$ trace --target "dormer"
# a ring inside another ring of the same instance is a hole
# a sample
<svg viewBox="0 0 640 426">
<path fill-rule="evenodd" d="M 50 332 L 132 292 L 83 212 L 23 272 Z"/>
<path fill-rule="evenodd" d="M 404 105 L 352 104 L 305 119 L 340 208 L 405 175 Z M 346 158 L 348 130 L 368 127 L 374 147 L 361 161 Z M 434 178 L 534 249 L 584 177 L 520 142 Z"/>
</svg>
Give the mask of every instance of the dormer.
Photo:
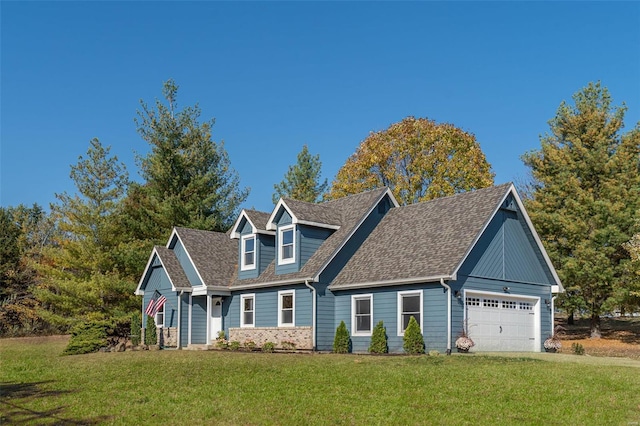
<svg viewBox="0 0 640 426">
<path fill-rule="evenodd" d="M 231 231 L 230 238 L 239 240 L 238 249 L 238 279 L 254 278 L 258 277 L 273 260 L 275 256 L 274 245 L 275 247 L 275 231 L 265 229 L 269 213 L 252 210 L 243 210 L 239 216 Z"/>
<path fill-rule="evenodd" d="M 326 239 L 334 232 L 340 228 L 341 222 L 340 212 L 336 211 L 325 204 L 317 204 L 288 199 L 280 199 L 273 212 L 267 222 L 266 229 L 275 232 L 275 271 L 276 275 L 298 272 Z"/>
</svg>

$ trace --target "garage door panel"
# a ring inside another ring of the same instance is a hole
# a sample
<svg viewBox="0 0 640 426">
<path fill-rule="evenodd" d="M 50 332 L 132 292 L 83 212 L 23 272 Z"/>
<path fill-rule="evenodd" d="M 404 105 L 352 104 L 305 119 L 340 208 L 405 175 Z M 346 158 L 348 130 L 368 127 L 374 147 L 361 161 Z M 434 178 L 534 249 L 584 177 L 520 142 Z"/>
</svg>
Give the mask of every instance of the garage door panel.
<svg viewBox="0 0 640 426">
<path fill-rule="evenodd" d="M 536 317 L 534 308 L 536 300 L 519 298 L 515 296 L 507 296 L 471 294 L 466 299 L 466 313 L 468 332 L 476 344 L 473 351 L 536 351 Z"/>
</svg>

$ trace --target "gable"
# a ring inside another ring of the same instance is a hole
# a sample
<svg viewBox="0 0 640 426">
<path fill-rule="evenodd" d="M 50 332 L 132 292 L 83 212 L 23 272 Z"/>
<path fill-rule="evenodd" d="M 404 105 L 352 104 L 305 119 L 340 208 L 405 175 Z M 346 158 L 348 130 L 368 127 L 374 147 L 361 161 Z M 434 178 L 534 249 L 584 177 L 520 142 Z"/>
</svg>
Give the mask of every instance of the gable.
<svg viewBox="0 0 640 426">
<path fill-rule="evenodd" d="M 523 213 L 511 194 L 497 211 L 461 267 L 458 274 L 463 275 L 504 280 L 551 285 L 555 284 L 553 274 L 546 262 L 524 217 Z"/>
<path fill-rule="evenodd" d="M 201 286 L 202 282 L 198 274 L 187 253 L 185 248 L 179 238 L 174 237 L 169 246 L 173 251 L 189 281 L 190 285 L 194 287 Z"/>
</svg>

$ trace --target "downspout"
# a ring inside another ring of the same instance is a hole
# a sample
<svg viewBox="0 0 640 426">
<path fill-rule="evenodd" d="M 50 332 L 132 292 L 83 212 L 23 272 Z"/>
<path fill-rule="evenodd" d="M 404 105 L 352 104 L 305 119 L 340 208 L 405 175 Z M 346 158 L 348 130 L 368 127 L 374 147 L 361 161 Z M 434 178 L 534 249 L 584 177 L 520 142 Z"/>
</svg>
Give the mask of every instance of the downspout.
<svg viewBox="0 0 640 426">
<path fill-rule="evenodd" d="M 555 317 L 554 313 L 555 309 L 555 299 L 559 296 L 555 295 L 557 296 L 553 296 L 551 300 L 551 335 L 553 335 L 555 330 Z"/>
<path fill-rule="evenodd" d="M 312 348 L 315 352 L 316 348 L 316 288 L 309 284 L 309 280 L 305 279 L 304 285 L 309 288 L 312 292 Z"/>
<path fill-rule="evenodd" d="M 444 282 L 444 278 L 440 278 L 440 283 L 447 291 L 447 301 L 448 299 L 447 307 L 447 345 L 446 354 L 451 356 L 451 334 L 452 330 L 451 321 L 452 316 L 451 297 L 451 287 Z"/>
<path fill-rule="evenodd" d="M 181 326 L 182 328 L 181 319 L 181 306 L 182 296 L 184 291 L 182 290 L 181 290 L 178 295 L 178 307 L 177 311 L 178 313 L 177 324 L 178 324 L 177 331 L 177 349 L 181 349 Z"/>
</svg>

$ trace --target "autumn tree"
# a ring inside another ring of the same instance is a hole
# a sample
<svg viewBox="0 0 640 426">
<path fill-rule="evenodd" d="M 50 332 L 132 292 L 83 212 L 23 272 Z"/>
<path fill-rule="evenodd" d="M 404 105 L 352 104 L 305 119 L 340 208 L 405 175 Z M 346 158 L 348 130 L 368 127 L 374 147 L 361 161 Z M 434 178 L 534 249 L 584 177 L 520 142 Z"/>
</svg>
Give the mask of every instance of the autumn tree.
<svg viewBox="0 0 640 426">
<path fill-rule="evenodd" d="M 639 127 L 626 134 L 621 133 L 626 106 L 614 107 L 608 90 L 599 83 L 591 83 L 573 96 L 574 105 L 562 102 L 555 116 L 549 123 L 550 131 L 541 138 L 541 148 L 525 154 L 522 161 L 530 168 L 533 177 L 531 198 L 526 201 L 528 211 L 563 282 L 568 294 L 560 300 L 567 306 L 584 306 L 591 315 L 591 337 L 601 337 L 600 318 L 604 310 L 616 303 L 616 294 L 629 285 L 628 263 L 631 257 L 624 246 L 639 229 L 634 219 L 640 206 L 640 136 Z"/>
<path fill-rule="evenodd" d="M 128 177 L 125 166 L 114 156 L 110 156 L 110 147 L 104 147 L 98 139 L 92 139 L 86 157 L 80 156 L 76 165 L 71 166 L 70 176 L 76 185 L 77 193 L 72 195 L 67 193 L 55 194 L 59 202 L 50 206 L 60 232 L 53 246 L 44 251 L 40 269 L 43 279 L 33 291 L 46 310 L 42 313 L 48 321 L 63 327 L 80 320 L 109 318 L 126 315 L 136 308 L 137 302 L 133 294 L 135 284 L 121 276 L 117 253 L 124 234 L 118 229 L 116 219 L 120 203 L 125 193 Z"/>
<path fill-rule="evenodd" d="M 347 195 L 383 186 L 389 186 L 400 204 L 406 205 L 492 185 L 494 176 L 482 150 L 474 135 L 466 132 L 450 124 L 440 124 L 426 118 L 408 117 L 382 131 L 373 132 L 366 138 L 338 172 L 330 191 L 330 198 L 334 199 Z"/>
<path fill-rule="evenodd" d="M 281 197 L 294 199 L 313 203 L 318 202 L 322 199 L 328 185 L 326 178 L 321 184 L 321 163 L 319 154 L 314 155 L 310 155 L 307 145 L 304 145 L 297 157 L 297 163 L 289 168 L 282 181 L 274 186 L 275 192 L 272 197 L 274 205 Z"/>
<path fill-rule="evenodd" d="M 200 123 L 201 110 L 198 106 L 179 108 L 177 103 L 178 87 L 172 79 L 163 85 L 164 102 L 157 100 L 154 108 L 141 101 L 141 108 L 135 121 L 139 135 L 151 146 L 147 156 L 139 156 L 138 161 L 144 183 L 131 185 L 125 207 L 127 213 L 125 227 L 133 232 L 140 239 L 163 240 L 174 225 L 211 230 L 226 230 L 236 217 L 240 205 L 248 196 L 248 189 L 240 189 L 238 174 L 232 169 L 224 144 L 213 142 L 211 132 L 215 120 Z"/>
</svg>

